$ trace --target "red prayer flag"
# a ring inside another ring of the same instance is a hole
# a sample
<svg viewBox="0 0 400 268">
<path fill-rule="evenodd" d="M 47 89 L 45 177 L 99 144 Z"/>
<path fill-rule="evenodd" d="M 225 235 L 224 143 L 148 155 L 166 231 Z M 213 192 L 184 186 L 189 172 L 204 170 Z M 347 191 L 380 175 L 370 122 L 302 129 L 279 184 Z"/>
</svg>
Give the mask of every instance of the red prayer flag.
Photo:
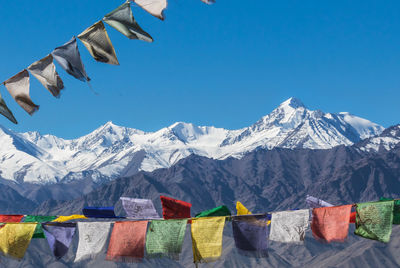
<svg viewBox="0 0 400 268">
<path fill-rule="evenodd" d="M 160 196 L 163 212 L 163 218 L 166 219 L 178 219 L 191 218 L 191 214 L 190 212 L 192 204 L 190 203 L 179 200 L 164 196 Z"/>
<path fill-rule="evenodd" d="M 355 212 L 351 212 L 350 217 L 350 223 L 355 223 L 356 219 L 356 212 L 354 211 Z"/>
<path fill-rule="evenodd" d="M 21 222 L 21 221 L 24 216 L 25 215 L 0 215 L 0 222 L 4 223 L 11 222 Z"/>
<path fill-rule="evenodd" d="M 348 237 L 349 222 L 352 205 L 343 205 L 345 206 L 326 207 L 318 208 L 314 208 L 313 210 L 312 225 L 311 225 L 313 236 L 318 240 L 328 242 L 342 242 Z"/>
<path fill-rule="evenodd" d="M 124 222 L 115 222 L 113 230 L 111 236 L 107 253 L 106 259 L 111 261 L 132 262 L 140 262 L 144 258 L 145 242 L 148 221 L 128 221 Z"/>
</svg>

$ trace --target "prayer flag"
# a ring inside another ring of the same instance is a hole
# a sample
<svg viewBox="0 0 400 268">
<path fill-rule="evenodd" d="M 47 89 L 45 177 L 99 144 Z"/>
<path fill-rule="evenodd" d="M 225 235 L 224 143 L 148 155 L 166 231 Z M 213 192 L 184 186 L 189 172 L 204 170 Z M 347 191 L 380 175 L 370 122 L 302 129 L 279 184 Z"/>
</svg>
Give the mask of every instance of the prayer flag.
<svg viewBox="0 0 400 268">
<path fill-rule="evenodd" d="M 139 26 L 132 14 L 131 6 L 129 2 L 126 2 L 120 6 L 116 9 L 105 16 L 102 20 L 111 26 L 130 39 L 137 39 L 149 42 L 153 42 L 153 38 Z"/>
<path fill-rule="evenodd" d="M 153 220 L 150 224 L 149 228 L 147 232 L 146 241 L 146 248 L 147 256 L 151 257 L 169 257 L 175 260 L 179 260 L 179 255 L 181 252 L 187 224 L 187 220 L 186 219 L 182 220 Z"/>
<path fill-rule="evenodd" d="M 236 247 L 239 253 L 246 256 L 255 257 L 267 257 L 268 255 L 267 249 L 268 245 L 268 215 L 248 215 L 244 216 L 233 216 L 232 221 L 233 234 L 235 242 Z"/>
<path fill-rule="evenodd" d="M 137 262 L 142 260 L 144 256 L 145 242 L 146 233 L 148 221 L 126 221 L 124 222 L 115 222 L 113 230 L 111 236 L 106 259 L 112 261 L 133 262 Z"/>
<path fill-rule="evenodd" d="M 246 215 L 253 214 L 239 201 L 237 201 L 236 206 L 237 211 L 237 215 Z"/>
<path fill-rule="evenodd" d="M 79 242 L 77 251 L 75 259 L 75 262 L 81 261 L 86 259 L 95 258 L 97 254 L 101 253 L 101 252 L 105 247 L 111 227 L 111 222 L 79 222 L 77 223 L 79 235 Z"/>
<path fill-rule="evenodd" d="M 355 212 L 351 212 L 350 217 L 350 223 L 353 223 L 353 225 L 356 221 L 356 212 L 354 211 Z"/>
<path fill-rule="evenodd" d="M 75 233 L 76 227 L 76 223 L 42 223 L 42 227 L 46 238 L 49 245 L 56 259 L 60 259 L 67 253 Z"/>
<path fill-rule="evenodd" d="M 195 215 L 196 218 L 203 217 L 220 216 L 230 216 L 231 214 L 230 210 L 225 206 L 221 206 L 205 211 L 201 212 Z"/>
<path fill-rule="evenodd" d="M 400 200 L 394 200 L 393 218 L 393 224 L 400 224 Z M 389 201 L 394 199 L 382 197 L 381 196 L 380 201 Z"/>
<path fill-rule="evenodd" d="M 18 123 L 13 114 L 9 109 L 1 95 L 0 93 L 0 113 L 8 119 L 15 124 L 19 124 Z"/>
<path fill-rule="evenodd" d="M 21 221 L 24 216 L 25 215 L 0 215 L 0 221 L 1 223 L 14 222 L 21 222 Z"/>
<path fill-rule="evenodd" d="M 32 215 L 28 215 L 24 217 L 24 222 L 36 222 L 38 223 L 49 222 L 53 221 L 56 217 L 57 216 L 40 216 Z M 35 231 L 32 237 L 33 238 L 45 238 L 45 236 L 41 224 L 37 224 Z"/>
<path fill-rule="evenodd" d="M 23 70 L 3 83 L 6 87 L 10 94 L 14 99 L 27 113 L 31 115 L 39 109 L 39 106 L 33 103 L 30 97 L 29 92 L 30 85 L 29 78 L 29 74 L 27 70 Z"/>
<path fill-rule="evenodd" d="M 193 254 L 194 258 L 194 263 L 207 262 L 211 262 L 216 260 L 221 257 L 222 249 L 222 245 L 223 231 L 225 223 L 225 217 L 214 217 L 210 218 L 199 218 L 192 220 L 191 230 Z"/>
<path fill-rule="evenodd" d="M 365 238 L 376 240 L 387 243 L 389 242 L 392 231 L 394 200 L 390 201 L 370 202 L 364 203 L 360 203 L 356 204 L 356 227 L 355 234 L 361 236 Z"/>
<path fill-rule="evenodd" d="M 28 247 L 30 243 L 31 239 L 36 227 L 36 223 L 28 224 L 5 224 L 0 230 L 0 249 L 5 255 L 19 260 L 23 258 Z"/>
<path fill-rule="evenodd" d="M 272 213 L 271 224 L 271 229 L 269 237 L 270 240 L 280 242 L 303 242 L 305 237 L 305 232 L 309 225 L 309 212 L 308 208 L 303 210 L 288 211 L 278 212 Z"/>
<path fill-rule="evenodd" d="M 96 61 L 102 62 L 115 65 L 119 65 L 119 63 L 113 46 L 106 30 L 102 21 L 99 21 L 93 25 L 88 28 L 77 37 L 81 40 L 92 56 Z"/>
<path fill-rule="evenodd" d="M 141 7 L 152 15 L 162 20 L 166 19 L 165 18 L 163 12 L 165 8 L 166 10 L 167 4 L 167 0 L 130 0 L 136 3 L 137 5 Z"/>
<path fill-rule="evenodd" d="M 217 1 L 213 0 L 200 0 L 203 2 L 209 5 L 213 4 Z"/>
<path fill-rule="evenodd" d="M 146 219 L 157 219 L 161 217 L 158 214 L 155 209 L 152 201 L 148 199 L 138 199 L 125 197 L 121 197 L 122 204 L 124 209 L 126 213 L 129 218 Z"/>
<path fill-rule="evenodd" d="M 52 222 L 64 222 L 77 219 L 89 219 L 83 215 L 73 214 L 75 215 L 64 216 L 60 216 Z"/>
<path fill-rule="evenodd" d="M 306 201 L 307 203 L 310 208 L 328 207 L 332 207 L 333 205 L 325 201 L 315 197 L 308 195 L 307 194 Z"/>
<path fill-rule="evenodd" d="M 43 86 L 55 97 L 59 97 L 60 92 L 64 87 L 63 82 L 57 72 L 56 73 L 56 68 L 53 62 L 53 57 L 50 53 L 49 55 L 38 61 L 37 61 L 29 66 L 28 69 L 32 75 L 36 77 Z"/>
<path fill-rule="evenodd" d="M 63 45 L 54 49 L 52 53 L 51 53 L 53 57 L 67 73 L 82 81 L 90 81 L 90 79 L 86 73 L 84 66 L 82 62 L 77 44 L 76 38 L 74 36 L 72 39 Z"/>
<path fill-rule="evenodd" d="M 163 210 L 163 218 L 166 219 L 174 219 L 191 218 L 190 210 L 192 205 L 190 203 L 179 200 L 164 196 L 160 196 L 161 201 Z"/>
<path fill-rule="evenodd" d="M 314 238 L 321 241 L 329 242 L 344 242 L 348 235 L 349 221 L 352 205 L 343 205 L 345 206 L 324 207 L 318 208 L 314 208 L 312 214 L 312 225 L 311 227 Z"/>
<path fill-rule="evenodd" d="M 114 211 L 114 207 L 84 207 L 83 210 L 83 214 L 88 218 L 118 218 L 120 217 L 116 217 Z"/>
</svg>

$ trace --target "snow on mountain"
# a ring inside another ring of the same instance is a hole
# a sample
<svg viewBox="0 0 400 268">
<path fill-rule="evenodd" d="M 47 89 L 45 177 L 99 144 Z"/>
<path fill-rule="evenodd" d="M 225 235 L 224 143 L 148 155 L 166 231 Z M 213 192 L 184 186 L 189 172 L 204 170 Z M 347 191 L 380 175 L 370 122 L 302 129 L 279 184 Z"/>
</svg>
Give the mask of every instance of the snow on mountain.
<svg viewBox="0 0 400 268">
<path fill-rule="evenodd" d="M 67 140 L 50 135 L 41 135 L 37 132 L 30 132 L 19 134 L 0 127 L 0 177 L 9 180 L 19 182 L 30 182 L 43 184 L 64 181 L 79 180 L 83 171 L 93 171 L 93 180 L 131 175 L 139 170 L 152 171 L 159 168 L 170 167 L 178 161 L 192 154 L 204 156 L 216 159 L 224 159 L 231 156 L 238 158 L 249 152 L 258 148 L 271 149 L 275 147 L 294 148 L 327 149 L 339 145 L 351 145 L 363 139 L 377 135 L 383 131 L 383 127 L 364 119 L 346 113 L 332 114 L 308 110 L 300 100 L 291 97 L 270 113 L 262 118 L 252 126 L 237 130 L 228 130 L 221 128 L 202 126 L 198 126 L 188 123 L 179 122 L 155 132 L 144 132 L 139 130 L 117 126 L 109 122 L 87 135 L 73 140 Z"/>
<path fill-rule="evenodd" d="M 394 148 L 399 144 L 400 144 L 400 125 L 395 125 L 384 130 L 380 135 L 369 138 L 364 140 L 358 144 L 357 145 L 358 148 L 363 151 L 372 152 L 378 152 L 384 150 L 388 151 L 393 149 Z"/>
</svg>

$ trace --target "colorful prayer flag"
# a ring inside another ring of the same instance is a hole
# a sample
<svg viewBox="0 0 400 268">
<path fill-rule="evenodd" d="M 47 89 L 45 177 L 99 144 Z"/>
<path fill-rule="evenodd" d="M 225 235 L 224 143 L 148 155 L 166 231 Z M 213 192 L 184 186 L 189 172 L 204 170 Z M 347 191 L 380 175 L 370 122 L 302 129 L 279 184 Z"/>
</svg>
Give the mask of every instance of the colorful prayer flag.
<svg viewBox="0 0 400 268">
<path fill-rule="evenodd" d="M 8 119 L 15 124 L 19 124 L 18 123 L 10 109 L 9 109 L 1 95 L 0 93 L 0 113 Z"/>
<path fill-rule="evenodd" d="M 106 30 L 102 21 L 100 21 L 87 28 L 85 31 L 78 35 L 78 37 L 83 43 L 90 53 L 95 60 L 101 62 L 115 65 L 119 65 L 119 63 L 113 46 Z"/>
<path fill-rule="evenodd" d="M 239 201 L 237 201 L 236 206 L 237 211 L 237 215 L 246 215 L 253 214 Z"/>
<path fill-rule="evenodd" d="M 83 210 L 83 214 L 88 218 L 120 218 L 116 216 L 115 217 L 114 208 L 114 207 L 84 207 Z"/>
<path fill-rule="evenodd" d="M 74 235 L 76 228 L 76 223 L 42 223 L 42 227 L 49 246 L 53 253 L 56 259 L 61 259 L 68 251 Z"/>
<path fill-rule="evenodd" d="M 230 210 L 225 206 L 220 206 L 215 208 L 201 212 L 195 215 L 196 218 L 202 217 L 219 216 L 230 216 L 231 214 Z"/>
<path fill-rule="evenodd" d="M 0 221 L 1 223 L 14 222 L 21 222 L 21 221 L 24 216 L 25 215 L 0 215 Z"/>
<path fill-rule="evenodd" d="M 106 259 L 111 261 L 132 262 L 138 262 L 142 260 L 144 256 L 145 242 L 146 233 L 148 221 L 134 221 L 132 222 L 126 221 L 124 222 L 115 222 L 113 230 L 111 236 Z"/>
<path fill-rule="evenodd" d="M 332 207 L 333 205 L 321 199 L 308 195 L 307 194 L 306 201 L 307 203 L 310 208 L 328 207 Z"/>
<path fill-rule="evenodd" d="M 356 227 L 355 234 L 369 239 L 377 240 L 381 242 L 388 243 L 392 232 L 393 212 L 394 204 L 394 200 L 390 201 L 370 202 L 364 203 L 360 203 L 356 204 Z"/>
<path fill-rule="evenodd" d="M 394 200 L 393 218 L 393 224 L 400 224 L 400 200 Z M 380 201 L 389 201 L 394 199 L 382 197 L 381 196 Z"/>
<path fill-rule="evenodd" d="M 146 248 L 147 256 L 151 257 L 169 257 L 175 260 L 179 260 L 179 255 L 181 252 L 187 224 L 187 220 L 174 220 L 154 220 L 151 222 L 147 232 L 146 241 Z"/>
<path fill-rule="evenodd" d="M 131 6 L 129 2 L 126 2 L 120 6 L 116 9 L 105 16 L 102 20 L 111 26 L 130 39 L 137 39 L 149 42 L 153 42 L 153 38 L 139 26 L 132 14 Z"/>
<path fill-rule="evenodd" d="M 167 0 L 129 0 L 135 2 L 137 5 L 141 7 L 152 15 L 162 20 L 166 19 L 165 18 L 163 11 L 166 9 L 167 5 Z"/>
<path fill-rule="evenodd" d="M 31 239 L 36 227 L 36 223 L 28 224 L 5 224 L 0 230 L 0 249 L 5 255 L 19 260 L 23 258 L 28 247 L 30 243 Z"/>
<path fill-rule="evenodd" d="M 60 216 L 56 219 L 52 221 L 54 222 L 64 222 L 77 219 L 89 219 L 83 215 L 75 214 L 74 215 L 64 216 Z"/>
<path fill-rule="evenodd" d="M 57 218 L 55 217 L 57 216 L 44 216 L 30 215 L 26 215 L 24 219 L 24 222 L 38 222 L 36 223 L 50 222 Z M 45 235 L 43 231 L 42 226 L 41 224 L 37 224 L 35 231 L 32 237 L 33 238 L 45 238 Z"/>
<path fill-rule="evenodd" d="M 278 212 L 272 213 L 271 224 L 271 229 L 269 239 L 273 241 L 290 243 L 288 242 L 303 242 L 305 238 L 305 232 L 309 225 L 309 212 L 308 208 L 303 210 L 288 211 Z"/>
<path fill-rule="evenodd" d="M 201 0 L 202 2 L 207 4 L 210 5 L 215 3 L 217 1 L 213 0 Z"/>
<path fill-rule="evenodd" d="M 314 238 L 321 241 L 329 242 L 344 242 L 348 235 L 349 221 L 352 205 L 343 205 L 345 206 L 324 207 L 318 208 L 314 208 L 312 214 L 312 225 L 311 227 Z"/>
<path fill-rule="evenodd" d="M 160 196 L 163 212 L 163 218 L 166 219 L 176 219 L 191 218 L 190 210 L 192 205 L 190 203 L 179 200 L 164 196 Z"/>
<path fill-rule="evenodd" d="M 192 242 L 192 246 L 194 259 L 194 263 L 209 262 L 214 261 L 221 257 L 222 249 L 222 245 L 223 231 L 225 223 L 225 217 L 214 217 L 210 218 L 199 218 L 192 220 L 191 228 Z"/>
<path fill-rule="evenodd" d="M 159 219 L 160 217 L 156 211 L 155 209 L 152 201 L 148 199 L 140 199 L 124 197 L 121 197 L 122 204 L 124 209 L 126 213 L 129 218 L 146 219 Z"/>
</svg>

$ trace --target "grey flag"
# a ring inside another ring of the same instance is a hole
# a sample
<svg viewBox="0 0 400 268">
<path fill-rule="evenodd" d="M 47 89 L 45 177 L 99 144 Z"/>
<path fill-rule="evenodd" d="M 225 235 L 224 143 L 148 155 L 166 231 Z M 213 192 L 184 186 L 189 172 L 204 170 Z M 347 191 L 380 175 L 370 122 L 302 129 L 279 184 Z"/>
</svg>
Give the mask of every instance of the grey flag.
<svg viewBox="0 0 400 268">
<path fill-rule="evenodd" d="M 0 113 L 8 119 L 15 124 L 18 124 L 16 119 L 15 118 L 13 114 L 9 109 L 1 95 L 0 93 Z"/>
<path fill-rule="evenodd" d="M 130 39 L 137 39 L 149 42 L 153 42 L 152 37 L 140 27 L 133 16 L 130 3 L 126 2 L 105 16 L 102 20 L 126 36 Z"/>
<path fill-rule="evenodd" d="M 162 20 L 166 19 L 163 13 L 163 12 L 167 7 L 167 0 L 131 0 L 129 1 L 134 2 L 139 6 L 148 12 L 152 15 Z"/>
<path fill-rule="evenodd" d="M 74 36 L 70 41 L 61 46 L 54 49 L 52 53 L 51 53 L 54 58 L 66 72 L 78 79 L 82 81 L 90 81 L 90 79 L 86 73 L 84 66 L 81 59 L 77 44 L 76 38 Z"/>
</svg>

